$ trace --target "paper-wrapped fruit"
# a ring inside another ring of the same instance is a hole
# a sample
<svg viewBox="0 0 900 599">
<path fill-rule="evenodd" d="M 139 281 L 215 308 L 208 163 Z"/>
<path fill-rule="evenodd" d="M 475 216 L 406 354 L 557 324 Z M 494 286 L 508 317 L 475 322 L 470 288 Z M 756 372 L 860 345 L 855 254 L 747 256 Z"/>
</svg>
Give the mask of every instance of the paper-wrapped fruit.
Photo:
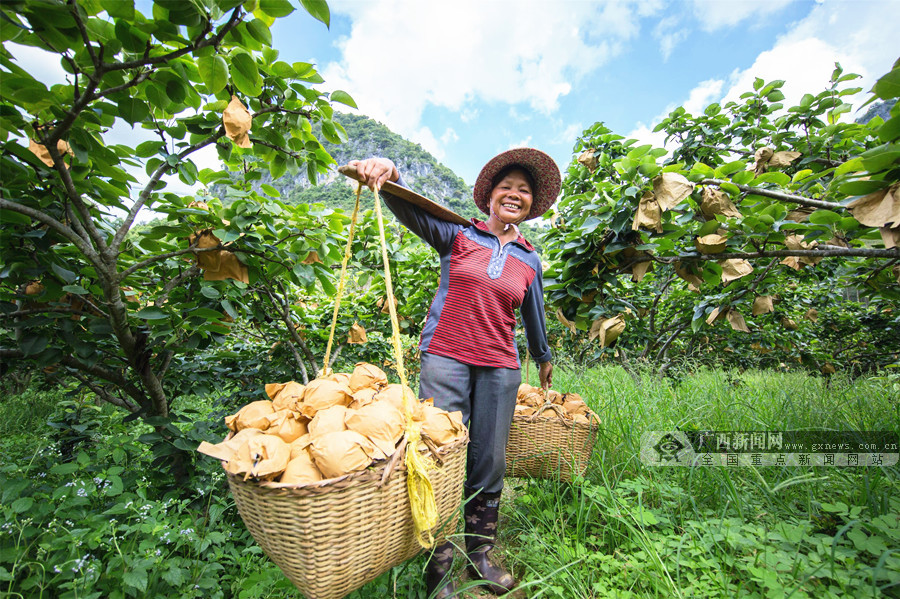
<svg viewBox="0 0 900 599">
<path fill-rule="evenodd" d="M 532 416 L 537 415 L 538 418 L 562 418 L 569 421 L 587 424 L 592 421 L 599 422 L 599 418 L 591 411 L 579 394 L 575 393 L 562 393 L 551 389 L 545 392 L 543 389 L 524 383 L 519 386 L 517 394 L 517 404 L 515 410 L 515 416 Z M 551 409 L 541 409 L 548 403 L 555 407 Z"/>
<path fill-rule="evenodd" d="M 434 407 L 431 399 L 420 400 L 410 388 L 388 383 L 387 375 L 377 366 L 360 362 L 352 373 L 334 373 L 302 385 L 293 381 L 264 385 L 268 399 L 250 402 L 224 420 L 233 434 L 219 444 L 201 443 L 197 451 L 222 460 L 225 471 L 269 484 L 300 486 L 325 481 L 367 468 L 393 455 L 405 433 L 406 425 L 403 402 L 405 390 L 413 421 L 434 448 L 454 443 L 465 432 L 460 411 L 450 413 Z"/>
</svg>

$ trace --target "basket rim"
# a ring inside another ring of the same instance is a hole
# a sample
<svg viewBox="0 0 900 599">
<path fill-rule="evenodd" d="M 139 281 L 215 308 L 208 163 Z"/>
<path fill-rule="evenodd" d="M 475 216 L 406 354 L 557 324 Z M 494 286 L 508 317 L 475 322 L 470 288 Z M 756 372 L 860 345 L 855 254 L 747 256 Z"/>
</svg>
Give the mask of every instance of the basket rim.
<svg viewBox="0 0 900 599">
<path fill-rule="evenodd" d="M 580 422 L 576 422 L 557 417 L 550 416 L 537 419 L 533 419 L 531 415 L 526 415 L 516 414 L 513 418 L 513 424 L 540 424 L 557 422 L 568 428 L 574 428 L 577 430 L 586 430 L 592 432 L 599 431 L 601 423 L 598 417 L 592 418 L 588 424 Z"/>
<path fill-rule="evenodd" d="M 375 463 L 377 467 L 370 466 L 362 470 L 350 473 L 337 477 L 300 485 L 267 481 L 262 482 L 251 479 L 245 480 L 242 475 L 225 472 L 227 479 L 237 484 L 275 491 L 285 491 L 297 496 L 318 495 L 337 491 L 372 481 L 381 481 L 385 470 L 391 462 L 392 455 Z M 465 447 L 469 440 L 468 427 L 463 427 L 463 433 L 454 442 L 439 447 L 437 453 L 442 456 L 448 455 Z M 404 472 L 406 469 L 404 460 L 400 460 L 394 469 L 395 472 Z"/>
</svg>

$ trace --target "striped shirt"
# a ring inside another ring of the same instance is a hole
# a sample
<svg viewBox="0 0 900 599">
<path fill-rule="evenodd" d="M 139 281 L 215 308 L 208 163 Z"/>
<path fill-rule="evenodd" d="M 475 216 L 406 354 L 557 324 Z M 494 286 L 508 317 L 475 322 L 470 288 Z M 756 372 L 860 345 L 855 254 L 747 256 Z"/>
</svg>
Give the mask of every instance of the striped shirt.
<svg viewBox="0 0 900 599">
<path fill-rule="evenodd" d="M 404 200 L 383 192 L 385 202 L 398 219 L 439 253 L 441 266 L 440 284 L 429 311 L 419 345 L 421 351 L 448 357 L 470 365 L 519 369 L 520 363 L 515 340 L 516 312 L 520 312 L 531 355 L 539 362 L 549 362 L 552 357 L 546 335 L 540 258 L 532 246 L 522 236 L 502 246 L 484 222 L 474 219 L 466 226 L 447 222 Z M 406 186 L 401 177 L 397 184 Z"/>
</svg>

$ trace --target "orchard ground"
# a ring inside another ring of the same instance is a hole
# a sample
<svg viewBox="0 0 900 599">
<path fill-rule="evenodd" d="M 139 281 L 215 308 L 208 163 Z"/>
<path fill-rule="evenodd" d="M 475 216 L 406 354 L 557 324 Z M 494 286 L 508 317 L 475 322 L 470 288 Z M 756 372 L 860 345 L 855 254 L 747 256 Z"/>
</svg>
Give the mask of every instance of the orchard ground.
<svg viewBox="0 0 900 599">
<path fill-rule="evenodd" d="M 894 373 L 851 380 L 839 374 L 827 378 L 798 373 L 683 368 L 668 377 L 606 365 L 585 370 L 557 368 L 554 388 L 580 393 L 604 422 L 587 474 L 571 484 L 519 479 L 509 479 L 502 509 L 501 555 L 523 581 L 519 597 L 891 597 L 900 589 L 900 472 L 899 468 L 777 467 L 755 468 L 652 467 L 639 461 L 640 434 L 653 430 L 900 430 L 900 380 Z M 171 487 L 149 466 L 155 457 L 138 438 L 152 427 L 124 425 L 122 413 L 86 394 L 69 395 L 64 388 L 41 389 L 38 380 L 22 394 L 8 398 L 0 409 L 0 477 L 3 541 L 0 550 L 0 589 L 9 596 L 108 597 L 301 597 L 251 539 L 233 505 L 219 464 L 200 457 L 190 488 Z M 236 408 L 225 395 L 186 398 L 181 404 L 179 426 L 214 441 L 225 435 L 222 416 Z M 381 576 L 350 597 L 424 597 L 422 556 Z"/>
</svg>

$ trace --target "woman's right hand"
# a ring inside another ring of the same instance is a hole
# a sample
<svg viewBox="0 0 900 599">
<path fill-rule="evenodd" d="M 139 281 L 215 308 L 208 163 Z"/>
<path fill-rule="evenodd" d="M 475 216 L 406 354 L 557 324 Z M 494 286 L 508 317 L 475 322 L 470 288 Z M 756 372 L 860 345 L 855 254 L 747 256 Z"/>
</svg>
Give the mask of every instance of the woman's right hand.
<svg viewBox="0 0 900 599">
<path fill-rule="evenodd" d="M 356 168 L 363 184 L 367 185 L 371 189 L 380 189 L 386 181 L 396 182 L 399 178 L 399 173 L 396 167 L 392 161 L 388 159 L 379 157 L 375 157 L 362 160 L 351 160 L 347 165 Z"/>
</svg>

